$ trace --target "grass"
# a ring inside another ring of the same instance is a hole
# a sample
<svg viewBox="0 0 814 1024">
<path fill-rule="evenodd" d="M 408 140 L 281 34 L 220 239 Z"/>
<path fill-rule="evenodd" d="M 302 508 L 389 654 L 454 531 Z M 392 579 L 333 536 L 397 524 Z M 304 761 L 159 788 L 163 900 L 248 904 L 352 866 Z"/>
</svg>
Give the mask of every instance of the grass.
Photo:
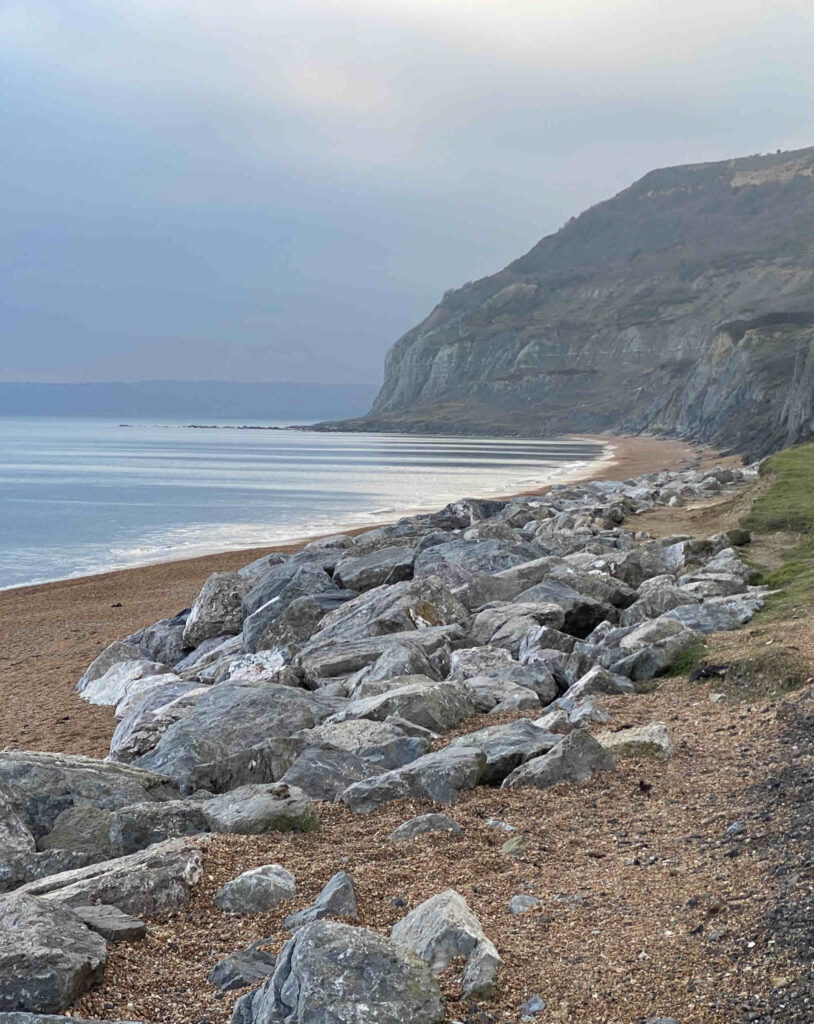
<svg viewBox="0 0 814 1024">
<path fill-rule="evenodd" d="M 668 677 L 688 675 L 700 665 L 707 651 L 707 644 L 705 640 L 700 639 L 683 650 L 673 664 L 665 674 Z"/>
<path fill-rule="evenodd" d="M 762 464 L 760 474 L 770 486 L 754 503 L 751 510 L 742 521 L 742 526 L 755 533 L 790 533 L 800 537 L 799 543 L 788 551 L 781 566 L 763 575 L 761 582 L 781 591 L 769 598 L 764 615 L 770 620 L 789 616 L 814 607 L 814 442 L 782 451 L 770 457 Z"/>
</svg>

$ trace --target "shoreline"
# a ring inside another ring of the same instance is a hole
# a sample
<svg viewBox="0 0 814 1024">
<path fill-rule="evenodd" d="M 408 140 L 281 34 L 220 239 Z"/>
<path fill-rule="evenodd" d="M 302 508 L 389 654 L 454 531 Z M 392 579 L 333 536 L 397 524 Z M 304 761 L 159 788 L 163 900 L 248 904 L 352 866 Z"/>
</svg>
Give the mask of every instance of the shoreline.
<svg viewBox="0 0 814 1024">
<path fill-rule="evenodd" d="M 79 699 L 74 690 L 75 683 L 90 662 L 110 643 L 189 606 L 211 572 L 232 571 L 271 551 L 294 552 L 318 537 L 331 535 L 323 532 L 283 543 L 231 550 L 8 589 L 0 591 L 0 749 L 38 749 L 105 757 L 115 723 L 112 708 L 92 706 Z M 552 486 L 589 480 L 622 479 L 699 460 L 709 463 L 729 461 L 717 452 L 683 442 L 650 437 L 579 435 L 579 439 L 604 444 L 607 452 L 587 466 L 564 473 L 540 488 L 498 495 L 503 498 L 544 495 Z M 330 531 L 357 534 L 402 517 L 390 515 L 380 522 Z"/>
</svg>

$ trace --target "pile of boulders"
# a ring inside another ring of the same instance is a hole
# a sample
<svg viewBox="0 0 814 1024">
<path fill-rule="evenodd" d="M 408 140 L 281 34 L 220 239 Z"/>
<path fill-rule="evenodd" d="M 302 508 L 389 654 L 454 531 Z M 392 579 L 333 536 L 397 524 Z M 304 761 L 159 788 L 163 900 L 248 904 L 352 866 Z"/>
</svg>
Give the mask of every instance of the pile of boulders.
<svg viewBox="0 0 814 1024">
<path fill-rule="evenodd" d="M 612 768 L 614 755 L 670 756 L 671 742 L 660 722 L 639 730 L 592 735 L 585 727 L 608 719 L 597 697 L 647 689 L 706 633 L 736 627 L 750 619 L 763 598 L 737 548 L 749 539 L 740 530 L 703 539 L 682 535 L 657 540 L 636 530 L 637 513 L 744 486 L 755 471 L 720 469 L 663 473 L 634 480 L 557 486 L 543 497 L 502 501 L 469 499 L 362 534 L 324 538 L 291 555 L 270 554 L 235 572 L 211 575 L 191 608 L 111 645 L 91 664 L 77 685 L 84 700 L 114 706 L 118 722 L 107 761 L 57 754 L 0 751 L 0 890 L 11 894 L 0 898 L 0 1010 L 58 1012 L 98 979 L 105 964 L 105 941 L 136 940 L 143 930 L 139 917 L 181 905 L 200 875 L 201 851 L 208 834 L 319 830 L 318 801 L 338 801 L 357 814 L 405 798 L 450 806 L 475 786 L 536 787 L 579 781 Z M 291 922 L 295 935 L 277 958 L 261 950 L 239 951 L 221 973 L 234 988 L 247 970 L 252 983 L 273 971 L 267 983 L 236 1006 L 236 1021 L 315 1021 L 327 997 L 336 1021 L 357 1020 L 342 1008 L 365 1002 L 367 1021 L 440 1021 L 444 1008 L 434 975 L 463 956 L 462 992 L 482 997 L 493 989 L 501 958 L 458 893 L 442 892 L 404 917 L 388 939 L 356 926 L 353 882 L 346 877 Z M 271 865 L 236 879 L 215 900 L 224 913 L 256 911 L 293 897 L 297 883 L 282 865 Z M 506 725 L 478 720 L 470 731 L 443 744 L 438 738 L 474 716 L 524 712 Z M 442 815 L 429 814 L 403 826 L 406 836 L 434 827 L 457 827 Z"/>
</svg>

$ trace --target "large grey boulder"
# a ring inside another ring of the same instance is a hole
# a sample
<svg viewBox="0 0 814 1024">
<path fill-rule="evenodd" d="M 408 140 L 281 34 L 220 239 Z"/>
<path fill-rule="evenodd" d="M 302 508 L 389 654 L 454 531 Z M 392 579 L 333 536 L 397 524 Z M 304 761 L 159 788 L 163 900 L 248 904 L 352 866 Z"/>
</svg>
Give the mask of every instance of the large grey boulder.
<svg viewBox="0 0 814 1024">
<path fill-rule="evenodd" d="M 245 768 L 258 754 L 252 749 L 260 747 L 269 751 L 268 766 L 273 773 L 273 779 L 279 779 L 303 749 L 303 742 L 290 739 L 294 733 L 313 727 L 335 710 L 340 702 L 286 686 L 270 685 L 257 686 L 221 683 L 202 696 L 186 716 L 165 731 L 154 749 L 136 759 L 135 765 L 172 777 L 186 794 L 202 787 L 221 791 L 246 780 Z"/>
<path fill-rule="evenodd" d="M 90 804 L 78 804 L 67 808 L 58 815 L 50 832 L 39 839 L 39 847 L 41 851 L 69 850 L 73 852 L 87 854 L 87 862 L 105 860 L 118 854 L 110 839 L 110 829 L 113 812 Z"/>
<path fill-rule="evenodd" d="M 0 897 L 0 1011 L 19 1011 L 58 1012 L 66 1009 L 82 994 L 101 980 L 107 956 L 106 943 L 100 936 L 90 930 L 69 910 L 21 893 Z"/>
<path fill-rule="evenodd" d="M 390 721 L 377 721 L 366 718 L 324 722 L 307 733 L 307 743 L 326 743 L 351 753 L 380 771 L 401 767 L 430 752 L 431 740 L 426 736 L 409 735 L 404 729 Z"/>
<path fill-rule="evenodd" d="M 243 786 L 205 801 L 201 805 L 212 832 L 243 834 L 262 834 L 270 832 L 304 832 L 319 831 L 321 827 L 313 803 L 301 790 L 283 783 Z"/>
<path fill-rule="evenodd" d="M 293 599 L 278 615 L 267 614 L 265 605 L 245 621 L 243 635 L 247 651 L 252 652 L 260 650 L 282 648 L 303 643 L 315 633 L 324 617 L 355 598 L 358 594 L 354 591 L 334 587 L 321 592 L 304 595 Z"/>
<path fill-rule="evenodd" d="M 325 742 L 316 742 L 308 745 L 283 776 L 281 782 L 298 788 L 313 800 L 334 801 L 350 785 L 376 774 L 381 770 L 356 755 L 349 750 L 337 747 Z"/>
<path fill-rule="evenodd" d="M 65 1024 L 66 1019 L 64 1015 L 58 1014 L 44 1014 L 20 1011 L 7 1013 L 0 1012 L 0 1024 Z M 104 1020 L 80 1018 L 72 1015 L 69 1019 L 70 1024 L 137 1024 L 137 1022 L 127 1021 L 112 1022 Z"/>
<path fill-rule="evenodd" d="M 242 601 L 251 589 L 250 581 L 235 572 L 216 572 L 208 578 L 193 605 L 186 622 L 183 635 L 184 642 L 191 647 L 195 647 L 207 639 L 224 635 L 232 635 L 240 632 L 243 620 Z"/>
<path fill-rule="evenodd" d="M 168 839 L 186 836 L 200 835 L 209 831 L 209 822 L 200 804 L 192 801 L 174 800 L 159 804 L 145 803 L 130 805 L 110 813 L 109 840 L 112 850 L 119 856 L 132 853 Z"/>
<path fill-rule="evenodd" d="M 414 577 L 436 576 L 448 586 L 459 586 L 467 584 L 471 572 L 496 573 L 538 558 L 541 551 L 532 544 L 518 541 L 514 543 L 497 539 L 467 541 L 456 540 L 426 548 L 415 558 Z"/>
<path fill-rule="evenodd" d="M 335 567 L 334 577 L 341 586 L 358 591 L 366 591 L 383 584 L 392 584 L 412 578 L 415 549 L 411 546 L 393 546 L 379 549 L 366 554 L 356 555 L 352 552 L 341 559 Z"/>
<path fill-rule="evenodd" d="M 630 757 L 667 759 L 673 754 L 673 748 L 665 724 L 661 722 L 653 722 L 646 725 L 621 729 L 616 731 L 606 731 L 595 735 L 596 740 L 615 757 Z"/>
<path fill-rule="evenodd" d="M 176 798 L 179 794 L 176 786 L 168 779 L 154 773 L 129 766 L 109 763 L 84 756 L 30 751 L 2 751 L 0 755 L 0 780 L 12 788 L 19 802 L 20 812 L 36 839 L 51 831 L 57 816 L 67 808 L 79 804 L 110 810 L 142 801 L 159 801 Z"/>
<path fill-rule="evenodd" d="M 322 633 L 317 633 L 291 663 L 301 672 L 306 686 L 316 689 L 333 678 L 347 676 L 373 664 L 393 645 L 406 643 L 415 645 L 433 664 L 437 663 L 444 676 L 448 669 L 449 651 L 464 644 L 466 635 L 460 626 L 454 625 L 417 629 L 413 628 L 400 632 L 379 634 L 357 639 L 325 639 Z"/>
<path fill-rule="evenodd" d="M 491 676 L 503 681 L 517 684 L 530 689 L 537 695 L 541 704 L 546 705 L 556 698 L 559 691 L 552 675 L 544 664 L 538 663 L 521 664 L 512 657 L 509 651 L 502 647 L 484 646 L 453 651 L 450 657 L 450 669 L 448 678 L 452 680 Z M 535 629 L 547 628 L 539 626 Z"/>
<path fill-rule="evenodd" d="M 171 618 L 160 620 L 127 639 L 142 648 L 155 661 L 171 666 L 182 660 L 189 652 L 190 646 L 183 638 L 184 630 L 190 609 L 188 609 Z"/>
<path fill-rule="evenodd" d="M 82 693 L 88 684 L 104 675 L 115 665 L 134 660 L 144 660 L 146 653 L 139 645 L 126 641 L 115 641 L 98 655 L 96 659 L 90 664 L 76 686 L 77 692 Z"/>
<path fill-rule="evenodd" d="M 518 604 L 539 603 L 549 603 L 557 605 L 563 612 L 563 620 L 557 624 L 552 622 L 542 623 L 564 631 L 574 636 L 586 637 L 600 621 L 615 618 L 614 608 L 607 602 L 598 600 L 586 594 L 581 593 L 572 586 L 560 579 L 548 578 L 520 593 L 513 601 Z"/>
<path fill-rule="evenodd" d="M 329 719 L 331 723 L 365 718 L 380 721 L 395 715 L 419 725 L 436 733 L 446 731 L 476 712 L 476 708 L 463 683 L 455 682 L 439 682 L 420 676 L 408 676 L 399 681 L 399 685 L 381 694 L 349 703 L 344 709 Z"/>
<path fill-rule="evenodd" d="M 530 760 L 513 771 L 503 782 L 502 788 L 516 788 L 531 787 L 542 789 L 563 782 L 574 782 L 587 780 L 597 770 L 613 770 L 614 758 L 585 730 L 577 730 L 570 733 L 547 754 Z"/>
<path fill-rule="evenodd" d="M 243 626 L 243 639 L 246 650 L 252 652 L 274 647 L 277 636 L 277 623 L 294 602 L 304 597 L 316 597 L 320 595 L 339 595 L 337 599 L 340 605 L 347 600 L 346 592 L 339 589 L 326 572 L 317 566 L 306 564 L 298 567 L 296 573 L 279 586 L 274 587 L 274 595 L 246 616 Z M 252 594 L 248 596 L 246 605 L 250 603 Z"/>
<path fill-rule="evenodd" d="M 400 949 L 389 939 L 366 929 L 323 919 L 298 930 L 279 955 L 273 976 L 252 995 L 245 1013 L 232 1018 L 255 1024 L 347 1024 L 440 1024 L 445 1014 L 439 987 L 426 964 L 408 951 Z"/>
<path fill-rule="evenodd" d="M 27 883 L 55 874 L 87 865 L 93 858 L 89 853 L 60 849 L 23 853 L 0 862 L 0 893 L 11 891 Z"/>
<path fill-rule="evenodd" d="M 472 621 L 471 632 L 476 643 L 485 646 L 494 646 L 506 648 L 514 659 L 518 656 L 524 637 L 532 630 L 541 625 L 559 630 L 563 625 L 565 615 L 559 605 L 549 602 L 529 602 L 521 604 L 511 602 L 491 604 L 478 613 Z"/>
<path fill-rule="evenodd" d="M 137 853 L 49 876 L 26 884 L 18 892 L 22 894 L 38 896 L 50 903 L 83 906 L 100 903 L 112 905 L 129 914 L 137 916 L 151 915 L 183 906 L 188 900 L 190 889 L 199 881 L 201 874 L 201 840 L 173 839 L 152 846 Z"/>
<path fill-rule="evenodd" d="M 488 713 L 499 713 L 505 710 L 538 710 L 541 705 L 540 697 L 531 689 L 511 682 L 506 682 L 495 676 L 484 676 L 464 679 L 461 684 L 479 712 Z"/>
<path fill-rule="evenodd" d="M 290 560 L 273 568 L 245 595 L 242 613 L 244 618 L 248 619 L 264 606 L 268 606 L 275 618 L 292 600 L 305 595 L 319 593 L 336 588 L 328 573 L 318 564 L 307 561 Z"/>
<path fill-rule="evenodd" d="M 127 697 L 179 679 L 167 666 L 147 659 L 133 659 L 114 665 L 103 675 L 87 683 L 80 695 L 83 699 L 92 704 L 106 706 L 114 706 L 120 704 Z"/>
<path fill-rule="evenodd" d="M 153 748 L 167 729 L 189 713 L 197 701 L 208 689 L 195 682 L 177 681 L 162 684 L 140 694 L 127 703 L 128 707 L 114 731 L 110 746 L 110 760 L 129 763 Z"/>
<path fill-rule="evenodd" d="M 682 632 L 685 628 L 681 622 L 665 615 L 658 618 L 644 622 L 626 635 L 619 642 L 619 647 L 626 652 L 634 652 Z"/>
<path fill-rule="evenodd" d="M 341 796 L 342 802 L 356 813 L 367 813 L 385 803 L 401 799 L 427 800 L 448 805 L 455 805 L 462 790 L 475 788 L 481 781 L 485 769 L 486 757 L 480 750 L 466 747 L 449 747 L 426 755 L 402 768 L 390 771 L 352 785 Z"/>
<path fill-rule="evenodd" d="M 444 971 L 454 959 L 462 957 L 466 960 L 461 986 L 463 997 L 488 998 L 494 994 L 498 970 L 503 962 L 495 946 L 486 936 L 480 923 L 460 894 L 452 888 L 430 898 L 409 913 L 391 929 L 391 936 L 396 945 L 409 949 L 427 963 L 435 976 Z"/>
<path fill-rule="evenodd" d="M 672 585 L 668 585 L 649 592 L 637 600 L 620 615 L 620 625 L 627 625 L 657 618 L 664 613 L 681 606 L 698 604 L 701 598 L 684 589 Z"/>
<path fill-rule="evenodd" d="M 250 869 L 226 883 L 213 897 L 214 903 L 223 911 L 233 914 L 242 914 L 263 913 L 273 909 L 283 902 L 292 899 L 297 895 L 295 877 L 278 863 Z"/>
<path fill-rule="evenodd" d="M 391 586 L 379 586 L 360 595 L 327 615 L 320 624 L 320 629 L 314 640 L 320 642 L 331 639 L 347 640 L 392 633 L 399 633 L 466 622 L 468 615 L 467 611 L 441 582 L 433 578 L 401 582 Z"/>
<path fill-rule="evenodd" d="M 763 596 L 759 593 L 754 591 L 739 595 L 707 598 L 702 604 L 694 604 L 675 608 L 664 615 L 663 619 L 673 619 L 684 628 L 706 634 L 721 631 L 731 631 L 750 621 L 756 612 L 763 604 Z"/>
<path fill-rule="evenodd" d="M 489 727 L 457 737 L 451 741 L 449 747 L 467 747 L 483 751 L 486 761 L 481 783 L 493 785 L 498 784 L 520 765 L 553 749 L 562 739 L 561 735 L 545 732 L 526 719 L 520 719 L 514 722 Z"/>
<path fill-rule="evenodd" d="M 623 675 L 612 673 L 599 665 L 595 665 L 570 686 L 564 696 L 576 701 L 588 696 L 604 694 L 610 695 L 621 694 L 628 694 L 634 692 L 633 684 Z"/>
<path fill-rule="evenodd" d="M 10 859 L 31 853 L 35 850 L 35 840 L 24 817 L 22 801 L 16 792 L 0 780 L 0 864 Z"/>
<path fill-rule="evenodd" d="M 312 905 L 285 918 L 284 925 L 287 929 L 293 931 L 307 924 L 329 917 L 341 917 L 358 921 L 358 908 L 356 892 L 352 878 L 343 871 L 334 875 L 323 888 Z"/>
<path fill-rule="evenodd" d="M 108 942 L 130 942 L 137 941 L 145 937 L 147 929 L 145 922 L 140 919 L 127 914 L 113 906 L 104 904 L 96 904 L 84 906 L 72 906 L 71 910 L 86 927 L 95 932 Z"/>
<path fill-rule="evenodd" d="M 641 648 L 615 662 L 610 665 L 610 672 L 627 676 L 636 683 L 643 683 L 663 673 L 673 666 L 683 652 L 699 642 L 700 634 L 693 630 L 683 628 L 676 633 L 649 645 Z"/>
<path fill-rule="evenodd" d="M 199 646 L 173 667 L 174 673 L 184 679 L 207 683 L 211 683 L 219 679 L 224 667 L 245 651 L 241 635 L 235 636 L 219 636 L 203 641 Z"/>
</svg>

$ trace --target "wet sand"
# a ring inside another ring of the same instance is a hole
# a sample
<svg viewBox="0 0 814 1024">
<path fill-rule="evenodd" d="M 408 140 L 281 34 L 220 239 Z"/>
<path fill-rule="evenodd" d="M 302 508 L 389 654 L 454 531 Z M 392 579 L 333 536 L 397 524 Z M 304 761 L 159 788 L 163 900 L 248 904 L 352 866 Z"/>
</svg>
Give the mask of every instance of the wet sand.
<svg viewBox="0 0 814 1024">
<path fill-rule="evenodd" d="M 0 591 L 0 749 L 33 749 L 106 756 L 115 723 L 111 709 L 91 706 L 79 699 L 74 691 L 75 683 L 89 663 L 110 643 L 190 605 L 211 572 L 235 570 L 267 552 L 298 550 L 306 541 L 227 552 L 4 591 Z M 663 469 L 678 467 L 699 456 L 705 463 L 722 462 L 716 453 L 677 441 L 640 437 L 593 436 L 589 438 L 613 447 L 605 457 L 590 467 L 554 481 L 585 479 L 622 479 Z"/>
</svg>

